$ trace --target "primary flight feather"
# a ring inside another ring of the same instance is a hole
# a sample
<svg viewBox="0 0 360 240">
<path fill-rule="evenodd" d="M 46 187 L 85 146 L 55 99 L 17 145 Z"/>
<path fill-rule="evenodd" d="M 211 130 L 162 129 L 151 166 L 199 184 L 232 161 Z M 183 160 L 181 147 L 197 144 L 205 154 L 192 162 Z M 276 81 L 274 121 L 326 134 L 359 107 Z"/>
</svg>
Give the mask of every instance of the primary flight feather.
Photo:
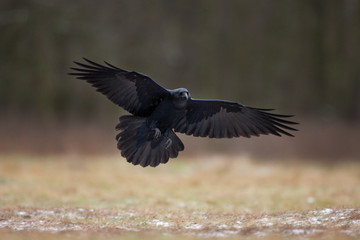
<svg viewBox="0 0 360 240">
<path fill-rule="evenodd" d="M 292 115 L 282 115 L 271 113 L 271 109 L 262 109 L 250 107 L 234 102 L 219 100 L 200 100 L 191 98 L 187 89 L 183 88 L 172 90 L 165 89 L 147 76 L 138 72 L 122 70 L 106 62 L 102 65 L 84 58 L 85 63 L 73 62 L 78 66 L 70 68 L 75 71 L 69 74 L 74 75 L 79 79 L 85 80 L 112 101 L 132 114 L 120 117 L 120 122 L 115 128 L 121 132 L 116 136 L 117 146 L 122 156 L 135 165 L 156 167 L 161 163 L 166 163 L 171 158 L 176 158 L 179 151 L 184 150 L 184 145 L 174 132 L 178 132 L 199 137 L 221 138 L 247 137 L 271 134 L 279 136 L 283 135 L 294 136 L 288 131 L 298 131 L 290 126 L 298 123 L 287 120 Z"/>
</svg>

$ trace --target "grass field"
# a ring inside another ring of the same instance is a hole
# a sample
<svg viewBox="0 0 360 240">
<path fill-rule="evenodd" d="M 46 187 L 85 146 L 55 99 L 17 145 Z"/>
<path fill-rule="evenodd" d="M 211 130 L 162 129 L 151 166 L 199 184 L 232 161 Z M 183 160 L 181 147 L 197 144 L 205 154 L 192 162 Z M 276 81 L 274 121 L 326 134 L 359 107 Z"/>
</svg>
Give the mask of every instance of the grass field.
<svg viewBox="0 0 360 240">
<path fill-rule="evenodd" d="M 157 168 L 143 168 L 126 163 L 120 156 L 82 156 L 74 155 L 52 156 L 40 156 L 11 155 L 0 157 L 0 239 L 102 239 L 105 234 L 108 239 L 124 238 L 129 239 L 193 239 L 214 238 L 245 239 L 256 238 L 267 239 L 296 238 L 319 239 L 360 238 L 360 162 L 356 161 L 333 164 L 310 162 L 304 163 L 295 159 L 265 162 L 243 156 L 227 158 L 221 156 L 201 157 L 201 159 L 179 158 Z"/>
</svg>

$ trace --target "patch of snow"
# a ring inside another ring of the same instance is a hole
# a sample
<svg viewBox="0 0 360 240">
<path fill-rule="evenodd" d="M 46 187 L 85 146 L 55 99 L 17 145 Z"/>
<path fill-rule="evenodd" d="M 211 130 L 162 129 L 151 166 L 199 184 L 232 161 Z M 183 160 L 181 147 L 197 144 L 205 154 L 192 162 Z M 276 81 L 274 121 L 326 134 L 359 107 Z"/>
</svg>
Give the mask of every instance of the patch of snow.
<svg viewBox="0 0 360 240">
<path fill-rule="evenodd" d="M 76 212 L 69 212 L 64 215 L 62 216 L 65 218 L 72 219 L 76 219 L 81 220 L 85 219 L 85 217 L 77 214 Z"/>
<path fill-rule="evenodd" d="M 256 221 L 256 222 L 261 224 L 265 226 L 273 226 L 274 224 L 274 219 L 266 217 L 263 218 L 259 219 Z"/>
<path fill-rule="evenodd" d="M 7 221 L 0 221 L 0 228 L 4 228 L 8 226 L 12 221 L 13 220 L 9 220 Z"/>
<path fill-rule="evenodd" d="M 77 231 L 84 230 L 81 226 L 72 224 L 68 224 L 70 225 L 62 226 L 46 226 L 38 227 L 37 230 L 43 232 L 50 232 L 54 233 L 66 231 L 72 230 Z"/>
<path fill-rule="evenodd" d="M 189 229 L 196 230 L 202 229 L 203 226 L 200 224 L 199 224 L 193 223 L 195 224 L 190 224 L 184 227 L 185 229 Z"/>
<path fill-rule="evenodd" d="M 51 210 L 43 210 L 39 209 L 36 211 L 37 215 L 44 216 L 51 216 L 55 215 L 55 212 Z"/>
<path fill-rule="evenodd" d="M 303 229 L 292 229 L 287 231 L 289 231 L 289 232 L 295 235 L 305 234 L 307 232 Z"/>
<path fill-rule="evenodd" d="M 357 226 L 360 226 L 360 220 L 352 220 L 350 223 Z"/>
<path fill-rule="evenodd" d="M 127 231 L 137 231 L 135 232 L 139 231 L 139 229 L 126 227 L 124 226 L 116 226 L 117 229 L 119 229 Z"/>
<path fill-rule="evenodd" d="M 322 214 L 330 214 L 334 212 L 334 210 L 329 208 L 325 208 L 327 209 L 320 210 L 319 213 Z"/>
<path fill-rule="evenodd" d="M 54 223 L 55 225 L 50 226 L 46 226 L 44 221 L 43 220 L 35 221 L 12 221 L 8 220 L 10 221 L 1 221 L 0 224 L 0 228 L 8 228 L 12 230 L 18 231 L 31 230 L 46 232 L 59 232 L 63 231 L 74 230 L 78 231 L 83 229 L 81 226 L 73 224 L 62 225 L 61 223 Z"/>
<path fill-rule="evenodd" d="M 286 216 L 288 217 L 285 217 L 281 219 L 280 219 L 279 223 L 282 225 L 287 225 L 298 226 L 302 226 L 307 225 L 307 222 L 303 221 L 304 220 L 299 220 L 295 217 L 291 216 Z"/>
<path fill-rule="evenodd" d="M 220 229 L 227 229 L 228 227 L 229 226 L 225 224 L 221 224 L 217 227 Z"/>
<path fill-rule="evenodd" d="M 80 226 L 75 224 L 67 224 L 67 225 L 63 227 L 67 230 L 80 230 L 84 229 Z"/>
<path fill-rule="evenodd" d="M 154 225 L 157 227 L 169 227 L 173 225 L 172 223 L 167 222 L 155 219 L 151 221 L 150 220 L 149 224 Z"/>
<path fill-rule="evenodd" d="M 310 217 L 309 220 L 310 223 L 313 224 L 318 224 L 316 225 L 321 224 L 321 220 L 320 222 L 318 217 Z"/>
<path fill-rule="evenodd" d="M 320 210 L 310 211 L 311 214 L 314 214 L 319 215 L 317 214 L 325 215 L 330 214 L 334 212 L 334 210 L 329 208 L 324 208 L 326 209 Z"/>
<path fill-rule="evenodd" d="M 345 214 L 338 214 L 329 218 L 333 221 L 336 221 L 345 219 L 347 218 L 343 215 Z"/>
<path fill-rule="evenodd" d="M 291 212 L 277 215 L 269 214 L 265 214 L 258 218 L 249 219 L 245 216 L 240 215 L 230 224 L 224 221 L 212 220 L 207 220 L 208 224 L 213 227 L 209 229 L 206 225 L 190 221 L 184 223 L 182 229 L 185 233 L 194 236 L 214 238 L 222 238 L 237 234 L 248 233 L 245 229 L 251 229 L 250 234 L 254 237 L 263 237 L 273 233 L 278 233 L 296 237 L 312 235 L 327 232 L 327 226 L 336 227 L 337 231 L 343 234 L 356 237 L 360 237 L 360 219 L 356 219 L 357 214 L 360 214 L 360 211 L 356 209 L 337 209 L 326 208 L 315 211 L 309 211 L 306 213 L 297 213 Z M 87 218 L 86 213 L 92 212 L 90 209 L 78 208 L 73 209 L 37 210 L 28 210 L 14 211 L 10 219 L 4 219 L 0 220 L 0 229 L 8 229 L 14 231 L 35 231 L 56 233 L 66 231 L 85 231 L 89 228 L 86 224 L 68 223 L 73 222 L 72 219 L 78 220 Z M 142 231 L 144 228 L 132 228 L 136 224 L 132 222 L 123 227 L 118 221 L 113 225 L 115 219 L 126 219 L 130 216 L 138 216 L 137 212 L 132 209 L 127 211 L 109 212 L 105 219 L 109 222 L 98 228 L 114 228 L 125 231 L 134 232 Z M 156 228 L 163 229 L 165 233 L 172 232 L 170 227 L 174 227 L 175 223 L 170 221 L 174 216 L 170 214 L 163 218 L 167 221 L 152 219 L 146 221 L 148 228 L 152 229 Z M 195 213 L 196 216 L 205 218 L 207 213 L 199 211 Z M 26 219 L 27 215 L 31 216 L 32 220 Z M 91 215 L 92 219 L 97 217 Z M 346 225 L 346 229 L 341 227 Z"/>
<path fill-rule="evenodd" d="M 20 216 L 24 218 L 31 218 L 30 214 L 26 213 L 28 212 L 22 211 L 17 211 L 15 214 L 18 216 Z"/>
<path fill-rule="evenodd" d="M 21 216 L 28 215 L 28 213 L 24 211 L 18 211 L 17 213 L 16 211 L 16 215 Z"/>
<path fill-rule="evenodd" d="M 236 223 L 232 226 L 237 229 L 242 229 L 243 228 L 243 224 L 242 221 L 238 220 L 240 221 L 236 221 Z"/>
</svg>

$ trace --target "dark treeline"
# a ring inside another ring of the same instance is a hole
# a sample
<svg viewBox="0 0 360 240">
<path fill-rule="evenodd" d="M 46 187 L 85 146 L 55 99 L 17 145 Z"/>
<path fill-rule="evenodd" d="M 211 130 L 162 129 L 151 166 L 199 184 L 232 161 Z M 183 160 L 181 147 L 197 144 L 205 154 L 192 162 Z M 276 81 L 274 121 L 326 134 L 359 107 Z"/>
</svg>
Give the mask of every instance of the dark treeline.
<svg viewBox="0 0 360 240">
<path fill-rule="evenodd" d="M 350 0 L 304 0 L 288 1 L 284 0 L 238 1 L 185 0 L 181 1 L 154 0 L 144 1 L 102 1 L 88 0 L 77 1 L 51 0 L 1 0 L 0 6 L 0 107 L 2 112 L 58 117 L 72 115 L 87 116 L 119 114 L 117 108 L 111 104 L 105 104 L 106 100 L 87 85 L 67 75 L 73 60 L 80 61 L 82 56 L 98 61 L 105 60 L 125 69 L 136 70 L 145 73 L 167 88 L 187 87 L 194 98 L 219 98 L 237 101 L 258 107 L 274 107 L 284 111 L 309 116 L 330 116 L 345 119 L 358 119 L 360 115 L 360 1 Z"/>
</svg>

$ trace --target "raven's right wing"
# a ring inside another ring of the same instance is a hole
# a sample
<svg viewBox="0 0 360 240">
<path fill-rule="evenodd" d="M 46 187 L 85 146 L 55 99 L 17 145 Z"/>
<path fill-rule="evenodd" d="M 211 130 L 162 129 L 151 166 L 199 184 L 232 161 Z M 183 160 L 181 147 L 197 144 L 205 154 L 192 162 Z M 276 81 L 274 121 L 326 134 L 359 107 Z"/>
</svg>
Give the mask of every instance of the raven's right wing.
<svg viewBox="0 0 360 240">
<path fill-rule="evenodd" d="M 164 98 L 170 94 L 167 90 L 148 77 L 140 73 L 123 70 L 105 62 L 106 66 L 98 64 L 94 62 L 84 58 L 87 64 L 77 62 L 73 62 L 82 68 L 70 68 L 76 72 L 68 73 L 71 75 L 75 75 L 79 79 L 85 80 L 93 86 L 100 92 L 105 95 L 114 103 L 120 106 L 129 112 L 136 116 L 140 116 L 144 117 L 149 116 L 156 107 Z"/>
</svg>

